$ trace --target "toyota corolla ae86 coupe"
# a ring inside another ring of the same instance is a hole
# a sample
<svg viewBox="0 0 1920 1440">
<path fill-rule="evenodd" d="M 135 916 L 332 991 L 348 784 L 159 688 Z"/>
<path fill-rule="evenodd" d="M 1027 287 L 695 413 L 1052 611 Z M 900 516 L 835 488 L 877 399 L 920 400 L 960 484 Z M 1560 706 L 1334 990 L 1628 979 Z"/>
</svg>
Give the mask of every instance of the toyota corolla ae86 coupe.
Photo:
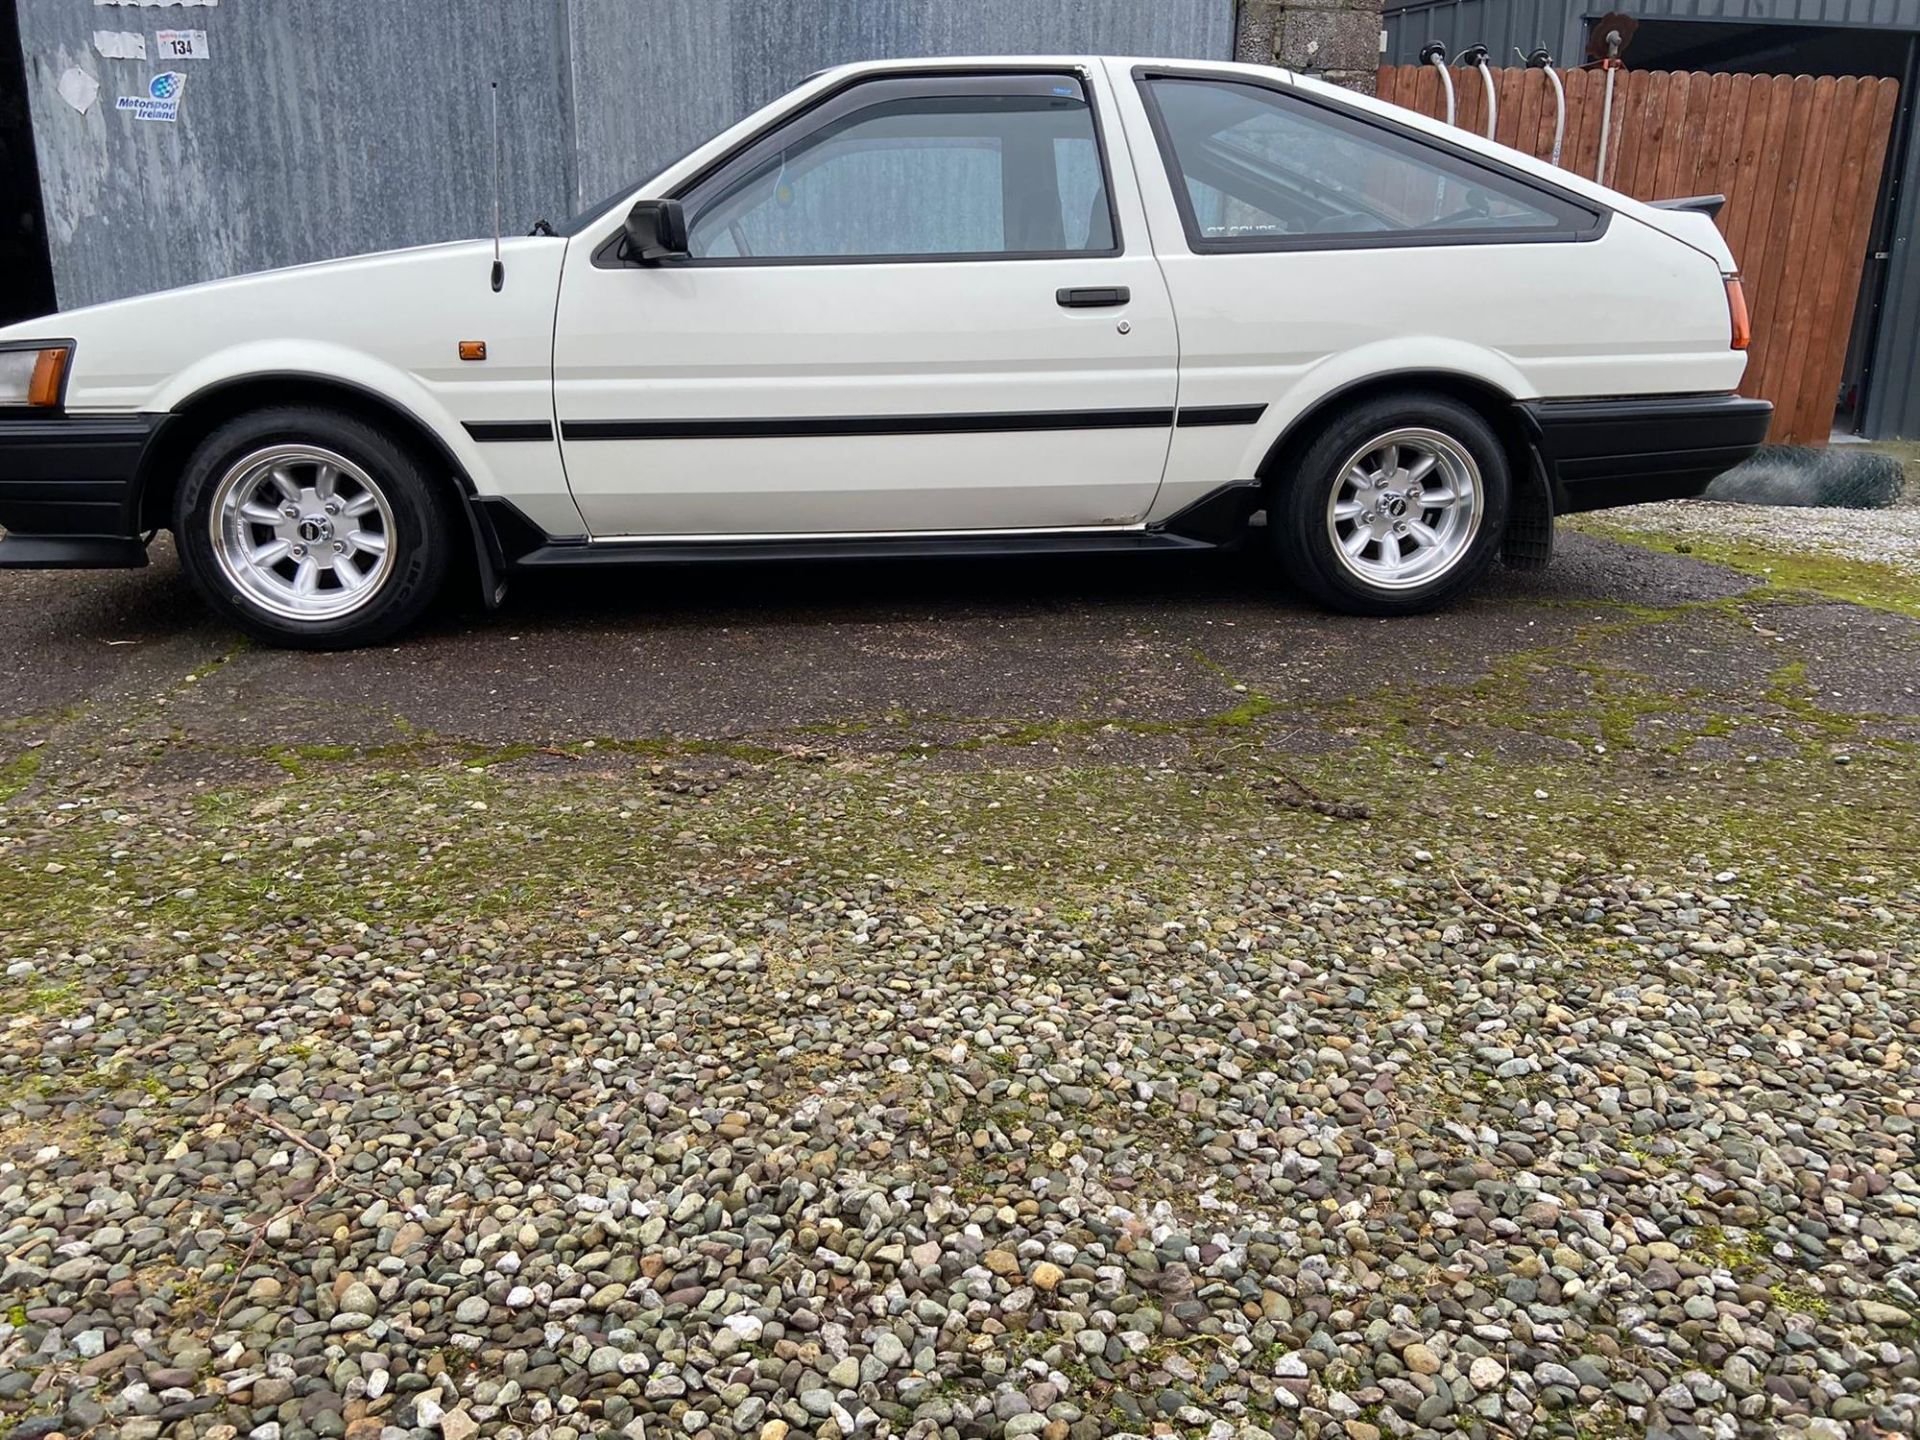
<svg viewBox="0 0 1920 1440">
<path fill-rule="evenodd" d="M 1694 494 L 1762 442 L 1771 407 L 1737 396 L 1748 326 L 1733 258 L 1711 218 L 1717 196 L 1649 206 L 1461 130 L 1270 67 L 1086 58 L 866 63 L 825 72 L 665 170 L 559 228 L 508 241 L 439 245 L 216 282 L 59 315 L 0 332 L 0 568 L 140 566 L 153 532 L 170 527 L 190 578 L 214 609 L 281 645 L 338 648 L 387 638 L 419 617 L 453 575 L 477 575 L 488 605 L 514 572 L 667 561 L 1196 549 L 1237 540 L 1262 513 L 1276 568 L 1331 608 L 1376 616 L 1430 610 L 1470 587 L 1492 562 L 1544 564 L 1558 513 Z"/>
</svg>

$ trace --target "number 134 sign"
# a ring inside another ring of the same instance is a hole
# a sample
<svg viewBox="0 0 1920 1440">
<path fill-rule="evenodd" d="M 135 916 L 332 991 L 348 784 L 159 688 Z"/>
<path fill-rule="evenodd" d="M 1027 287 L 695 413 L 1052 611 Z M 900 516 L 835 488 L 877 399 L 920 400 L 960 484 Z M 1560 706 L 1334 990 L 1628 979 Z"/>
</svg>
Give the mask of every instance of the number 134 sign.
<svg viewBox="0 0 1920 1440">
<path fill-rule="evenodd" d="M 155 33 L 159 60 L 167 61 L 195 59 L 208 59 L 210 54 L 207 33 L 203 30 L 161 30 Z"/>
</svg>

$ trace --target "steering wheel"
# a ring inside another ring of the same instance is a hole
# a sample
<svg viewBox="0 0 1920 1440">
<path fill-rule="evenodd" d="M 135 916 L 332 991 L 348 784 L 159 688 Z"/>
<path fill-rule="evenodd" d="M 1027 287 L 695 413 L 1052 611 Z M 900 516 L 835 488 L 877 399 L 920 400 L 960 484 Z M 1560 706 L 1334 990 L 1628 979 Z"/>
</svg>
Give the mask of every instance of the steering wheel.
<svg viewBox="0 0 1920 1440">
<path fill-rule="evenodd" d="M 728 221 L 728 232 L 736 246 L 737 254 L 743 257 L 749 257 L 753 255 L 744 233 L 738 221 Z"/>
</svg>

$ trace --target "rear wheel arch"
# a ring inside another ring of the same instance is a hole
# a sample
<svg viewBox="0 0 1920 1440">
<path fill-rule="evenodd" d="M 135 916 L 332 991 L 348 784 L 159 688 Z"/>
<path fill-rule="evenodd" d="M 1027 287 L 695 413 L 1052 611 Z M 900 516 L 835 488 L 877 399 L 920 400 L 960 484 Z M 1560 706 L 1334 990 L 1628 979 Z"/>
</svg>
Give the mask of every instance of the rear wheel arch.
<svg viewBox="0 0 1920 1440">
<path fill-rule="evenodd" d="M 1515 398 L 1486 381 L 1454 371 L 1410 370 L 1376 375 L 1341 386 L 1316 401 L 1286 426 L 1270 447 L 1256 473 L 1269 486 L 1284 484 L 1291 477 L 1286 463 L 1313 441 L 1333 415 L 1378 396 L 1406 392 L 1441 393 L 1472 407 L 1496 430 L 1519 472 L 1521 460 L 1531 454 L 1531 443 L 1515 410 Z"/>
<path fill-rule="evenodd" d="M 1416 615 L 1449 603 L 1470 589 L 1498 554 L 1511 502 L 1512 469 L 1503 440 L 1480 408 L 1443 390 L 1394 386 L 1361 393 L 1327 412 L 1300 450 L 1284 459 L 1286 470 L 1268 494 L 1268 542 L 1287 577 L 1321 603 L 1340 612 L 1367 615 Z"/>
<path fill-rule="evenodd" d="M 1438 393 L 1471 407 L 1485 420 L 1502 443 L 1511 473 L 1512 493 L 1505 553 L 1508 563 L 1528 567 L 1544 563 L 1549 544 L 1538 539 L 1543 534 L 1550 539 L 1554 504 L 1546 474 L 1514 397 L 1493 384 L 1459 371 L 1410 370 L 1377 375 L 1345 385 L 1322 397 L 1289 424 L 1271 446 L 1256 473 L 1270 497 L 1282 492 L 1292 477 L 1294 463 L 1334 417 L 1356 405 L 1381 396 L 1411 392 Z"/>
</svg>

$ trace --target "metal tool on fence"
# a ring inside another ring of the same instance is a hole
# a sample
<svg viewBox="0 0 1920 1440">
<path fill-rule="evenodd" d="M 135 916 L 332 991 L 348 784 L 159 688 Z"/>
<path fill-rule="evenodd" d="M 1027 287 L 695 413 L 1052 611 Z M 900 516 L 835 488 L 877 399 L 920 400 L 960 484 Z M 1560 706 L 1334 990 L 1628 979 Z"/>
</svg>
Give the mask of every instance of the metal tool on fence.
<svg viewBox="0 0 1920 1440">
<path fill-rule="evenodd" d="M 1566 107 L 1564 86 L 1558 74 L 1549 51 L 1543 46 L 1523 55 L 1515 46 L 1515 52 L 1521 59 L 1525 67 L 1542 69 L 1550 82 L 1556 98 L 1556 119 L 1550 161 L 1555 166 L 1559 166 L 1564 135 Z"/>
<path fill-rule="evenodd" d="M 1483 85 L 1486 102 L 1486 138 L 1494 140 L 1497 123 L 1497 102 L 1493 74 L 1490 66 L 1488 46 L 1482 44 L 1476 44 L 1463 51 L 1458 58 L 1458 64 L 1477 68 Z"/>
<path fill-rule="evenodd" d="M 1436 69 L 1440 77 L 1445 99 L 1445 123 L 1452 125 L 1455 119 L 1455 96 L 1450 72 L 1448 68 L 1448 54 L 1445 44 L 1435 39 L 1423 46 L 1419 52 L 1419 60 L 1424 65 L 1430 64 Z"/>
<path fill-rule="evenodd" d="M 1617 73 L 1625 67 L 1621 57 L 1637 28 L 1638 22 L 1634 17 L 1616 12 L 1605 16 L 1595 23 L 1589 40 L 1588 51 L 1590 58 L 1601 66 L 1606 75 L 1604 101 L 1597 160 L 1594 179 L 1605 185 L 1610 144 L 1613 139 L 1612 104 Z"/>
</svg>

